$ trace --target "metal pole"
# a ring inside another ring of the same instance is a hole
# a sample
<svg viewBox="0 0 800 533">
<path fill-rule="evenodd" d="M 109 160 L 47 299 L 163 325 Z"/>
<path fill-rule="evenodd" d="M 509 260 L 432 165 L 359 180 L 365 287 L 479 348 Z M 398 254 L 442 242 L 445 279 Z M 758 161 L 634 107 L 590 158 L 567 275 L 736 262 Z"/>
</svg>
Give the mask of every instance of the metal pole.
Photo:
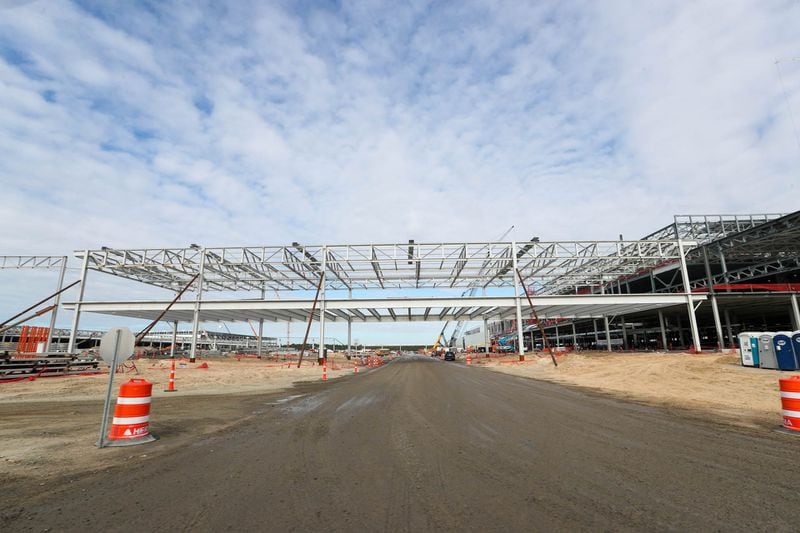
<svg viewBox="0 0 800 533">
<path fill-rule="evenodd" d="M 263 334 L 263 329 L 264 319 L 260 317 L 259 321 L 258 336 L 257 356 L 260 360 L 262 354 Z M 261 292 L 261 300 L 263 301 L 265 298 L 265 291 L 262 287 Z"/>
<path fill-rule="evenodd" d="M 623 340 L 623 349 L 627 351 L 629 348 L 627 333 L 627 332 L 624 315 L 620 317 L 621 323 L 621 328 Z"/>
<path fill-rule="evenodd" d="M 689 278 L 688 271 L 683 244 L 683 240 L 679 239 L 678 244 L 681 268 L 681 274 L 683 283 L 683 287 L 687 303 L 687 309 L 689 317 L 692 337 L 695 349 L 698 353 L 702 351 L 700 343 L 700 339 L 693 299 L 689 282 Z"/>
<path fill-rule="evenodd" d="M 117 362 L 119 350 L 120 336 L 120 330 L 116 330 L 115 335 L 113 359 L 112 365 L 110 365 L 108 386 L 107 388 L 103 411 L 103 416 L 101 424 L 99 440 L 97 446 L 101 448 L 105 446 L 105 435 L 107 427 L 107 423 L 114 378 L 117 366 Z"/>
<path fill-rule="evenodd" d="M 51 314 L 48 336 L 45 348 L 45 353 L 49 353 L 53 339 L 57 315 L 60 304 L 60 292 L 63 286 L 68 257 L 64 256 L 62 260 L 62 266 L 60 271 L 53 311 Z"/>
<path fill-rule="evenodd" d="M 572 325 L 573 348 L 574 349 L 577 345 L 577 335 L 574 320 L 571 325 Z"/>
<path fill-rule="evenodd" d="M 175 356 L 175 346 L 177 338 L 178 321 L 174 321 L 173 324 L 173 328 L 171 345 L 170 350 L 170 358 L 174 358 Z"/>
<path fill-rule="evenodd" d="M 484 341 L 485 349 L 485 353 L 488 355 L 490 351 L 490 347 L 488 327 L 488 322 L 486 317 L 484 314 L 483 319 Z"/>
<path fill-rule="evenodd" d="M 722 349 L 724 342 L 722 327 L 719 312 L 718 305 L 713 284 L 713 280 L 707 250 L 704 246 L 703 251 L 704 263 L 706 274 L 713 315 L 717 337 L 718 343 L 718 349 Z"/>
<path fill-rule="evenodd" d="M 352 315 L 348 314 L 347 340 L 348 345 L 347 350 L 347 355 L 348 361 L 352 356 Z M 352 300 L 352 289 L 348 289 L 348 299 Z"/>
<path fill-rule="evenodd" d="M 611 346 L 610 328 L 608 318 L 606 315 L 603 315 L 604 326 L 605 330 L 606 344 L 606 351 L 612 351 Z M 601 294 L 605 294 L 605 286 L 603 282 L 602 275 L 600 280 L 601 284 Z"/>
<path fill-rule="evenodd" d="M 658 312 L 659 325 L 662 345 L 662 350 L 667 351 L 667 342 L 666 331 L 663 313 L 660 309 Z"/>
<path fill-rule="evenodd" d="M 196 359 L 197 338 L 199 325 L 199 314 L 202 297 L 202 293 L 204 282 L 205 252 L 205 248 L 204 247 L 200 249 L 201 256 L 199 274 L 197 280 L 197 291 L 193 314 L 192 333 L 190 349 L 190 362 L 194 363 Z"/>
<path fill-rule="evenodd" d="M 726 332 L 727 334 L 728 346 L 734 346 L 734 341 L 731 324 L 729 310 L 724 308 L 723 315 L 725 323 Z"/>
<path fill-rule="evenodd" d="M 511 274 L 514 282 L 515 300 L 516 315 L 519 359 L 524 361 L 524 355 L 525 351 L 524 346 L 524 341 L 522 324 L 521 303 L 519 291 L 519 286 L 517 270 L 517 259 L 516 242 L 511 242 L 512 262 L 512 270 Z"/>
<path fill-rule="evenodd" d="M 325 285 L 326 264 L 327 254 L 327 246 L 322 246 L 322 270 L 320 275 L 322 280 L 320 292 L 320 331 L 319 354 L 318 359 L 322 359 L 325 358 L 325 316 L 326 308 Z"/>
<path fill-rule="evenodd" d="M 84 254 L 80 282 L 81 280 L 78 298 L 76 302 L 68 345 L 67 349 L 67 353 L 73 353 L 75 349 L 77 331 L 79 324 L 81 304 L 84 297 L 88 270 L 89 250 L 84 250 Z"/>
<path fill-rule="evenodd" d="M 592 321 L 594 337 L 595 344 L 595 348 L 597 348 L 597 345 L 599 341 L 599 336 L 597 327 L 597 323 L 596 319 L 593 319 Z"/>
<path fill-rule="evenodd" d="M 796 329 L 800 329 L 800 307 L 798 304 L 798 299 L 796 294 L 791 294 L 791 304 L 795 326 Z"/>
</svg>

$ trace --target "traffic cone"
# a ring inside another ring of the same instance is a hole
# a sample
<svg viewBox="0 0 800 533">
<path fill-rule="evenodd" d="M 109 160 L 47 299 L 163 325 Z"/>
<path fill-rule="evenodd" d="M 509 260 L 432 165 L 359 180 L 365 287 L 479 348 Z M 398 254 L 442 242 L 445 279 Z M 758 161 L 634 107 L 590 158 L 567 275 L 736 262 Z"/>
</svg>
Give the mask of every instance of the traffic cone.
<svg viewBox="0 0 800 533">
<path fill-rule="evenodd" d="M 327 362 L 325 359 L 323 362 L 323 370 L 322 379 L 323 381 L 327 381 Z"/>
<path fill-rule="evenodd" d="M 176 359 L 172 358 L 170 375 L 169 380 L 168 388 L 163 391 L 165 392 L 176 392 L 175 385 L 175 360 Z"/>
<path fill-rule="evenodd" d="M 358 373 L 358 361 L 354 359 L 354 365 L 353 369 L 354 373 Z"/>
</svg>

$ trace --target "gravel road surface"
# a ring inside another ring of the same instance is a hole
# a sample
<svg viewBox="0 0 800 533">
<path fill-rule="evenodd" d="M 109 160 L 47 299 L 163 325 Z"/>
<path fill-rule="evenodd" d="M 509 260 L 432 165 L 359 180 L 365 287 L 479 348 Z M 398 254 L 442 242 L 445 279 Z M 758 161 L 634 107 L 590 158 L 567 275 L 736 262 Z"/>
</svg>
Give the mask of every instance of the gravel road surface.
<svg viewBox="0 0 800 533">
<path fill-rule="evenodd" d="M 270 395 L 248 403 L 253 412 L 241 423 L 173 450 L 146 458 L 149 444 L 128 448 L 135 457 L 130 463 L 73 479 L 22 500 L 7 493 L 0 496 L 0 529 L 7 531 L 439 531 L 745 531 L 798 531 L 795 513 L 800 497 L 800 438 L 771 431 L 746 431 L 661 408 L 639 405 L 556 385 L 418 357 L 402 358 L 377 369 L 327 383 L 304 384 L 281 396 Z"/>
</svg>

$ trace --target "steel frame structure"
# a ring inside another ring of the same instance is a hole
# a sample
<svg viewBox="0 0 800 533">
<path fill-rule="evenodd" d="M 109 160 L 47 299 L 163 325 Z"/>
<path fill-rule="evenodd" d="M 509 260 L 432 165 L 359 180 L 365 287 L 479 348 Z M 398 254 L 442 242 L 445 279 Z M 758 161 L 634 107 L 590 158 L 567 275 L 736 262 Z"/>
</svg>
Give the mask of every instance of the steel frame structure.
<svg viewBox="0 0 800 533">
<path fill-rule="evenodd" d="M 195 279 L 195 302 L 177 302 L 166 318 L 176 329 L 178 321 L 191 319 L 194 332 L 190 358 L 195 359 L 197 333 L 201 316 L 208 320 L 243 320 L 258 318 L 260 332 L 266 320 L 318 320 L 321 340 L 325 338 L 325 321 L 347 320 L 349 350 L 352 321 L 372 322 L 407 320 L 436 321 L 516 316 L 520 355 L 524 354 L 522 318 L 523 304 L 517 270 L 525 284 L 537 290 L 536 306 L 545 305 L 541 316 L 605 317 L 624 309 L 635 311 L 685 304 L 693 327 L 695 346 L 700 346 L 694 314 L 696 303 L 705 299 L 705 295 L 682 294 L 660 295 L 559 295 L 566 287 L 602 285 L 605 280 L 638 274 L 670 261 L 682 264 L 682 274 L 686 276 L 686 250 L 697 245 L 695 241 L 670 240 L 541 242 L 537 239 L 525 242 L 404 243 L 344 245 L 233 247 L 203 247 L 143 249 L 101 249 L 76 252 L 83 264 L 81 279 L 85 281 L 89 269 L 175 291 L 181 290 Z M 488 291 L 513 287 L 512 298 L 427 298 L 396 301 L 389 299 L 352 299 L 352 290 L 399 289 L 453 289 L 479 287 Z M 82 310 L 144 318 L 165 303 L 83 302 L 84 281 L 78 301 L 73 304 L 75 330 Z M 266 291 L 311 291 L 320 286 L 319 311 L 313 312 L 310 300 L 265 300 Z M 251 300 L 203 301 L 203 292 L 260 291 L 260 299 Z M 349 294 L 346 300 L 326 299 L 326 291 L 345 291 Z"/>
<path fill-rule="evenodd" d="M 68 262 L 68 256 L 47 256 L 35 255 L 33 256 L 0 256 L 0 269 L 50 269 L 59 268 L 59 274 L 53 308 L 49 325 L 49 332 L 45 348 L 45 352 L 49 352 L 51 347 L 55 329 L 55 325 L 61 299 L 60 291 L 62 290 Z"/>
<path fill-rule="evenodd" d="M 88 262 L 87 268 L 177 292 L 203 270 L 203 292 L 268 290 L 273 291 L 315 290 L 324 269 L 326 290 L 411 289 L 441 289 L 514 287 L 513 277 L 509 275 L 516 264 L 526 282 L 532 282 L 545 293 L 557 294 L 563 286 L 594 285 L 614 277 L 631 275 L 665 262 L 680 260 L 679 242 L 674 240 L 619 241 L 512 242 L 375 244 L 351 245 L 232 247 L 117 250 L 113 249 L 90 250 L 75 253 Z M 695 242 L 685 242 L 684 246 L 695 246 Z"/>
</svg>

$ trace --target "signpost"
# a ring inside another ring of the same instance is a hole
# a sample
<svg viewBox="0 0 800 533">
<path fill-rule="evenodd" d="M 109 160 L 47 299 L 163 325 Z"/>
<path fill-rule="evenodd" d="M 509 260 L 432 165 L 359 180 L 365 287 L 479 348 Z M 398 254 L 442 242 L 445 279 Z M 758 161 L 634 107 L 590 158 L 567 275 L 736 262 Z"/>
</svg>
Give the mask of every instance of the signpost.
<svg viewBox="0 0 800 533">
<path fill-rule="evenodd" d="M 135 339 L 133 333 L 127 328 L 121 328 L 120 327 L 109 330 L 101 339 L 99 350 L 101 358 L 108 364 L 110 369 L 108 385 L 106 394 L 100 431 L 100 438 L 96 446 L 103 448 L 106 444 L 106 434 L 108 417 L 114 377 L 119 362 L 124 361 L 133 354 L 135 343 Z"/>
</svg>

